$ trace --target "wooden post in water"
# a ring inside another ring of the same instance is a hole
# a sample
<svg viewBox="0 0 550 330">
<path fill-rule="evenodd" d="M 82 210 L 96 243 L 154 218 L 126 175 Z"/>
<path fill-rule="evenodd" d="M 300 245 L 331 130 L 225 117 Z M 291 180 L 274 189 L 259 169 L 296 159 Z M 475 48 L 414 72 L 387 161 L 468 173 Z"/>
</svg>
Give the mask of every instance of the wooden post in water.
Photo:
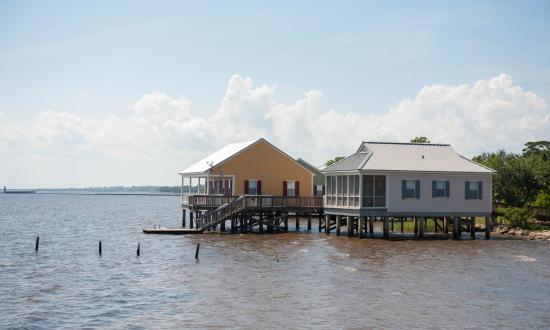
<svg viewBox="0 0 550 330">
<path fill-rule="evenodd" d="M 426 222 L 424 217 L 420 217 L 422 218 L 417 219 L 418 225 L 418 237 L 419 239 L 423 239 L 424 237 L 424 231 Z"/>
<path fill-rule="evenodd" d="M 394 217 L 391 217 L 391 232 L 395 231 L 394 230 Z"/>
<path fill-rule="evenodd" d="M 372 235 L 373 235 L 374 229 L 374 225 L 372 216 L 371 218 L 370 216 L 368 220 L 369 224 L 368 223 L 369 227 L 369 234 Z"/>
<path fill-rule="evenodd" d="M 194 214 L 191 210 L 189 215 L 190 217 L 190 229 L 193 229 L 194 225 Z"/>
<path fill-rule="evenodd" d="M 300 217 L 297 213 L 295 216 L 295 222 L 296 232 L 299 232 L 300 222 L 299 224 L 300 220 Z"/>
<path fill-rule="evenodd" d="M 102 242 L 100 239 L 99 244 L 99 248 L 98 246 L 99 250 L 99 254 L 101 257 L 102 253 Z"/>
<path fill-rule="evenodd" d="M 199 255 L 200 243 L 197 243 L 195 256 L 195 260 L 198 260 Z"/>
<path fill-rule="evenodd" d="M 402 216 L 400 219 L 400 229 L 401 233 L 404 233 L 404 219 Z"/>
<path fill-rule="evenodd" d="M 263 212 L 260 212 L 259 214 L 259 218 L 258 231 L 259 233 L 263 233 L 264 221 Z"/>
<path fill-rule="evenodd" d="M 459 229 L 460 224 L 459 223 L 459 217 L 454 216 L 452 220 L 453 222 L 453 227 L 452 236 L 454 240 L 458 240 L 460 238 Z"/>
<path fill-rule="evenodd" d="M 321 232 L 322 228 L 322 219 L 323 217 L 320 213 L 318 221 L 318 231 Z"/>
<path fill-rule="evenodd" d="M 462 217 L 458 217 L 458 235 L 460 239 L 462 236 Z"/>
<path fill-rule="evenodd" d="M 384 239 L 388 239 L 389 237 L 389 217 L 385 216 L 387 217 L 382 217 L 383 223 L 383 237 Z"/>
<path fill-rule="evenodd" d="M 220 222 L 220 230 L 221 232 L 225 232 L 225 227 L 226 223 L 225 223 L 226 221 L 224 220 Z"/>
<path fill-rule="evenodd" d="M 448 217 L 446 216 L 444 217 L 443 218 L 443 224 L 444 232 L 448 238 L 449 229 L 448 231 Z"/>
<path fill-rule="evenodd" d="M 136 250 L 137 253 L 138 258 L 140 255 L 140 243 L 138 243 L 137 252 Z"/>
<path fill-rule="evenodd" d="M 288 218 L 289 220 L 288 212 L 287 212 L 284 217 L 284 232 L 288 232 Z"/>
<path fill-rule="evenodd" d="M 491 217 L 485 217 L 485 238 L 488 239 L 490 238 L 491 227 L 492 225 Z"/>
<path fill-rule="evenodd" d="M 186 211 L 183 207 L 182 209 L 182 228 L 185 228 L 186 224 Z"/>
<path fill-rule="evenodd" d="M 325 234 L 328 235 L 330 234 L 330 217 L 329 215 L 325 215 Z"/>
<path fill-rule="evenodd" d="M 438 233 L 438 218 L 436 217 L 431 218 L 433 219 L 434 225 L 434 232 L 437 233 Z"/>
<path fill-rule="evenodd" d="M 341 234 L 341 228 L 340 230 L 341 224 L 341 218 L 343 218 L 339 215 L 337 215 L 336 218 L 336 233 L 335 231 L 336 236 L 340 236 Z"/>
<path fill-rule="evenodd" d="M 417 236 L 418 234 L 418 219 L 415 215 L 415 217 L 413 217 L 414 234 L 414 236 Z"/>
<path fill-rule="evenodd" d="M 347 225 L 347 236 L 349 237 L 353 237 L 354 235 L 354 218 L 350 216 L 348 216 L 346 217 Z"/>
<path fill-rule="evenodd" d="M 311 216 L 308 216 L 307 221 L 307 227 L 308 231 L 311 231 L 312 226 L 311 225 Z"/>
<path fill-rule="evenodd" d="M 363 238 L 365 229 L 365 218 L 360 216 L 359 218 L 358 216 L 358 236 L 360 239 Z"/>
<path fill-rule="evenodd" d="M 39 249 L 39 238 L 37 235 L 35 245 L 35 251 L 36 253 Z"/>
<path fill-rule="evenodd" d="M 476 219 L 475 217 L 471 217 L 470 220 L 470 234 L 472 239 L 475 239 L 475 219 Z"/>
</svg>

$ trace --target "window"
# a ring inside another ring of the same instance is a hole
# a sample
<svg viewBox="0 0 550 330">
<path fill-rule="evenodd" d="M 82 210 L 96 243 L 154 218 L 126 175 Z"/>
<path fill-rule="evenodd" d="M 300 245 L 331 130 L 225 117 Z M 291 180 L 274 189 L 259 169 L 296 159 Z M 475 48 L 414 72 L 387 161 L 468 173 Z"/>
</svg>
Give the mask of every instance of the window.
<svg viewBox="0 0 550 330">
<path fill-rule="evenodd" d="M 449 196 L 450 181 L 445 181 L 436 180 L 432 181 L 432 196 L 433 198 L 440 197 L 444 197 L 448 198 Z"/>
<path fill-rule="evenodd" d="M 248 180 L 248 194 L 251 195 L 257 195 L 258 193 L 258 189 L 257 180 Z"/>
<path fill-rule="evenodd" d="M 323 192 L 324 186 L 322 185 L 318 185 L 314 186 L 314 195 L 317 196 L 323 196 Z"/>
<path fill-rule="evenodd" d="M 465 184 L 465 199 L 482 199 L 482 181 L 466 181 Z"/>
<path fill-rule="evenodd" d="M 364 175 L 362 181 L 363 179 L 363 192 L 362 207 L 386 207 L 386 177 L 382 175 Z"/>
<path fill-rule="evenodd" d="M 402 180 L 402 199 L 420 199 L 420 180 Z"/>
<path fill-rule="evenodd" d="M 291 197 L 296 196 L 296 182 L 294 181 L 287 181 L 287 196 Z"/>
</svg>

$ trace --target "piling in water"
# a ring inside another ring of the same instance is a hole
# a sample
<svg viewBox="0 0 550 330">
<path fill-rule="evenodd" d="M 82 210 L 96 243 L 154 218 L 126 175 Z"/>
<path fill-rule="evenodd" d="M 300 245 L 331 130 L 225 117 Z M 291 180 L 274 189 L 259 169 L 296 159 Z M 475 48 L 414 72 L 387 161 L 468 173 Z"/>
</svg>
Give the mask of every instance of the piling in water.
<svg viewBox="0 0 550 330">
<path fill-rule="evenodd" d="M 39 238 L 37 235 L 36 240 L 35 247 L 35 251 L 38 251 L 39 247 Z"/>
<path fill-rule="evenodd" d="M 100 239 L 99 244 L 99 255 L 102 255 L 102 242 Z"/>
<path fill-rule="evenodd" d="M 137 256 L 140 256 L 140 243 L 138 243 L 137 252 Z"/>
<path fill-rule="evenodd" d="M 200 245 L 200 243 L 197 243 L 195 257 L 196 260 L 198 260 Z"/>
</svg>

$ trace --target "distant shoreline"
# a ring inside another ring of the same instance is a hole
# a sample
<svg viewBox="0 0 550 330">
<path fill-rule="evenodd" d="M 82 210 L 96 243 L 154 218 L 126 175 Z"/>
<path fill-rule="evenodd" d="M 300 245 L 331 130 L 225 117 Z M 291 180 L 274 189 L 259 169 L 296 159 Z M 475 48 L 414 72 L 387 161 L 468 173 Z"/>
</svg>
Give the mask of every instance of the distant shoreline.
<svg viewBox="0 0 550 330">
<path fill-rule="evenodd" d="M 54 192 L 50 191 L 44 192 L 38 190 L 30 195 L 41 195 L 45 194 L 56 195 L 96 195 L 119 196 L 180 196 L 180 194 L 172 193 L 152 193 L 146 192 L 142 193 L 138 193 L 122 192 L 118 193 L 114 192 L 62 192 L 64 191 Z M 6 193 L 7 196 L 11 194 L 16 195 L 21 195 L 25 193 Z M 24 194 L 28 195 L 30 194 Z"/>
</svg>

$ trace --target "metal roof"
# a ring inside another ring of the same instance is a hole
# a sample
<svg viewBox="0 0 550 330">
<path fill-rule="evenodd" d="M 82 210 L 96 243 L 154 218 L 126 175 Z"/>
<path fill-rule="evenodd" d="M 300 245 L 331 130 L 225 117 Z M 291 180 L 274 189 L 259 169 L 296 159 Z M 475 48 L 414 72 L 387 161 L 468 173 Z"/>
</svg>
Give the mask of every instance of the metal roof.
<svg viewBox="0 0 550 330">
<path fill-rule="evenodd" d="M 230 144 L 204 158 L 180 172 L 178 174 L 185 174 L 202 173 L 207 171 L 211 168 L 217 165 L 239 152 L 247 148 L 253 144 L 260 140 L 259 139 L 249 141 Z"/>
<path fill-rule="evenodd" d="M 352 171 L 361 169 L 361 167 L 371 154 L 367 152 L 359 152 L 343 159 L 323 169 L 323 172 L 342 171 Z"/>
<path fill-rule="evenodd" d="M 406 143 L 372 142 L 363 142 L 359 148 L 357 153 L 323 170 L 325 172 L 358 170 L 356 169 L 379 171 L 397 171 L 430 172 L 494 173 L 493 170 L 472 161 L 460 155 L 449 144 L 428 144 Z M 365 159 L 365 161 L 357 168 L 358 159 Z"/>
</svg>

